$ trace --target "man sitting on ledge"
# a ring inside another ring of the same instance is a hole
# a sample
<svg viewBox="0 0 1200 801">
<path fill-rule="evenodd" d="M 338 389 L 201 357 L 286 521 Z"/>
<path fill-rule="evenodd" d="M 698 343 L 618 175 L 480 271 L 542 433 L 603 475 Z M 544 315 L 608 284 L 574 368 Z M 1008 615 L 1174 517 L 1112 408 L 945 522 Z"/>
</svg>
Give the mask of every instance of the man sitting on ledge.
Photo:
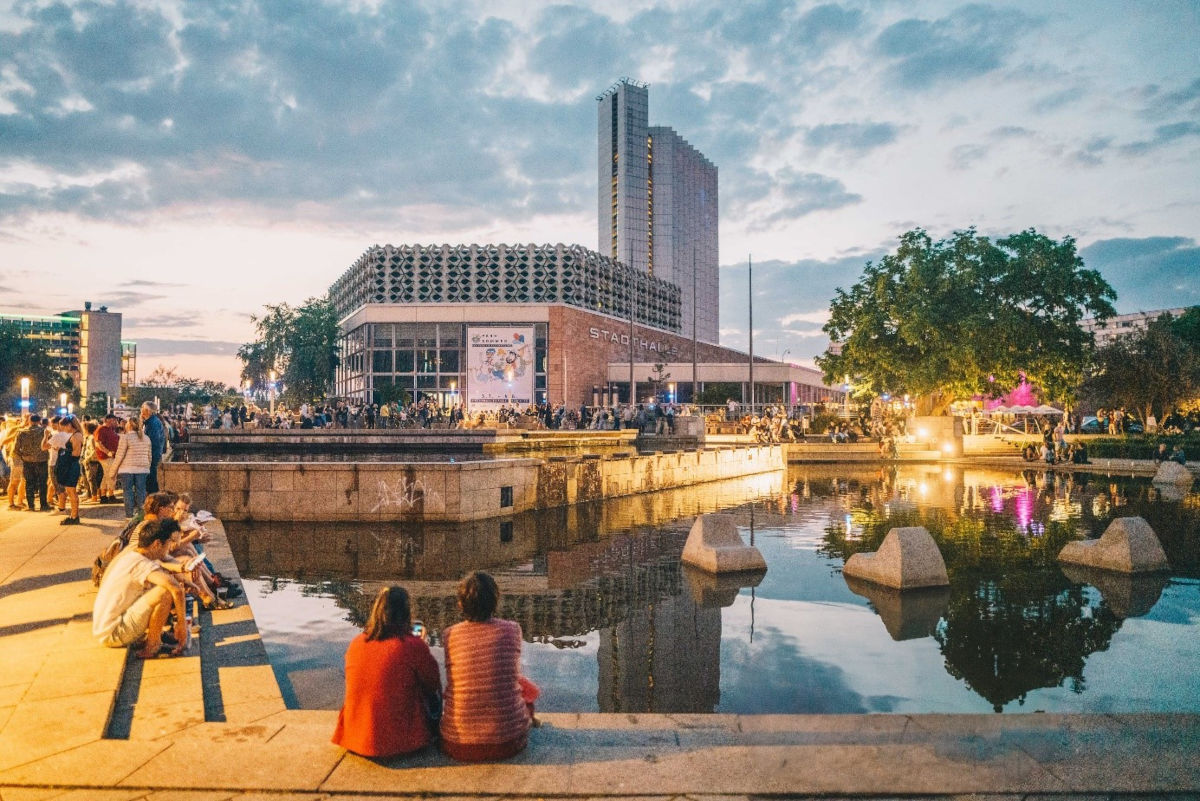
<svg viewBox="0 0 1200 801">
<path fill-rule="evenodd" d="M 168 648 L 171 656 L 179 656 L 186 647 L 188 635 L 183 588 L 158 562 L 166 556 L 174 534 L 179 531 L 179 523 L 171 518 L 146 521 L 136 533 L 136 546 L 122 551 L 108 566 L 104 573 L 93 608 L 93 633 L 106 647 L 123 647 L 142 644 L 136 655 L 142 658 L 154 658 L 164 651 L 163 630 L 172 607 L 175 611 L 174 644 Z"/>
</svg>

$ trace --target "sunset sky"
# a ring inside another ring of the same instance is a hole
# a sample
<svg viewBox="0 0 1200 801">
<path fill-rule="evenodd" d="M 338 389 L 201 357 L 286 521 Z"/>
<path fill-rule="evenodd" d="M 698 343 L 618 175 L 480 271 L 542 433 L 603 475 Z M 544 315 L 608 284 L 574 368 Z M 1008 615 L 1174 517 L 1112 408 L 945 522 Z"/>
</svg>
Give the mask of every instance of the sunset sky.
<svg viewBox="0 0 1200 801">
<path fill-rule="evenodd" d="M 808 363 L 827 343 L 820 329 L 835 287 L 853 284 L 865 262 L 895 247 L 898 235 L 920 225 L 939 238 L 968 225 L 997 237 L 1030 227 L 1054 237 L 1074 236 L 1085 260 L 1117 288 L 1119 312 L 1200 304 L 1200 2 L 876 2 L 829 4 L 750 2 L 595 3 L 222 0 L 70 3 L 0 0 L 0 312 L 56 313 L 92 300 L 124 314 L 126 338 L 138 340 L 140 378 L 162 363 L 191 376 L 237 382 L 236 346 L 254 337 L 250 316 L 269 303 L 319 296 L 372 243 L 572 242 L 596 248 L 596 96 L 623 75 L 649 82 L 651 124 L 672 126 L 719 167 L 723 345 L 746 346 L 746 258 L 754 258 L 756 352 Z"/>
</svg>

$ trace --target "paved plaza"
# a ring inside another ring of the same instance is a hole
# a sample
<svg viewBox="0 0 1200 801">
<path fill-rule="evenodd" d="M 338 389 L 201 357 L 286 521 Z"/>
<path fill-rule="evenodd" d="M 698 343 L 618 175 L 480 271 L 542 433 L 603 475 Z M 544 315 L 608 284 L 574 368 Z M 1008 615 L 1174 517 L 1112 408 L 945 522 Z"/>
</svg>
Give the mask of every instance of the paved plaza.
<svg viewBox="0 0 1200 801">
<path fill-rule="evenodd" d="M 201 638 L 186 657 L 139 662 L 121 650 L 98 647 L 90 633 L 93 597 L 88 565 L 123 523 L 119 506 L 84 507 L 82 527 L 60 527 L 58 515 L 0 510 L 0 801 L 55 799 L 319 799 L 398 796 L 744 798 L 754 796 L 887 797 L 1106 798 L 1125 793 L 1200 799 L 1200 715 L 823 715 L 815 716 L 544 714 L 527 751 L 506 763 L 460 766 L 435 753 L 381 763 L 354 756 L 329 743 L 337 712 L 286 710 L 245 598 L 233 610 L 201 614 Z M 209 551 L 221 571 L 236 572 L 218 525 Z"/>
</svg>

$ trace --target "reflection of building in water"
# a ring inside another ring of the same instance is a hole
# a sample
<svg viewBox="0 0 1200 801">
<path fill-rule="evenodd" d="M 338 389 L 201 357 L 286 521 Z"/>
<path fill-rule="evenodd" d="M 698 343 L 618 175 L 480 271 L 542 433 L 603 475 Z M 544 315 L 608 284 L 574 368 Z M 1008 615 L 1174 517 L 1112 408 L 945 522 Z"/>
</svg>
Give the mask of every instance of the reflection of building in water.
<svg viewBox="0 0 1200 801">
<path fill-rule="evenodd" d="M 601 632 L 598 656 L 599 671 L 598 704 L 600 712 L 713 712 L 720 697 L 720 665 L 721 609 L 698 606 L 689 593 L 684 592 L 657 602 L 630 609 L 624 620 Z"/>
</svg>

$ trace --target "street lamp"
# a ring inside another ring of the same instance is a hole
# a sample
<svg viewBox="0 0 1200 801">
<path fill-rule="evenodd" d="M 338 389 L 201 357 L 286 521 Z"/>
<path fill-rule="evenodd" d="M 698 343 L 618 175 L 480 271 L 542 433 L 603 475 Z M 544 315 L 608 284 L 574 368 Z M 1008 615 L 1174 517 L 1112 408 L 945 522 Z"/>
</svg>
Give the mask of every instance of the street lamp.
<svg viewBox="0 0 1200 801">
<path fill-rule="evenodd" d="M 676 386 L 675 382 L 670 382 L 668 385 L 670 402 L 673 403 L 675 402 L 675 398 Z"/>
<path fill-rule="evenodd" d="M 779 360 L 782 364 L 784 362 L 786 357 L 790 352 L 790 348 L 783 350 Z"/>
<path fill-rule="evenodd" d="M 451 379 L 450 384 L 451 396 L 451 400 L 452 408 L 457 406 L 457 394 L 456 390 L 457 386 L 457 382 Z"/>
<path fill-rule="evenodd" d="M 60 393 L 60 414 L 66 413 L 67 401 L 67 393 L 63 392 L 64 393 Z"/>
<path fill-rule="evenodd" d="M 273 417 L 275 409 L 275 390 L 276 372 L 272 369 L 269 374 L 270 380 L 269 394 L 270 402 L 270 413 Z"/>
<path fill-rule="evenodd" d="M 23 412 L 28 410 L 30 406 L 29 394 L 30 386 L 30 378 L 26 377 L 22 377 L 20 380 L 20 390 L 21 398 L 20 405 Z"/>
</svg>

